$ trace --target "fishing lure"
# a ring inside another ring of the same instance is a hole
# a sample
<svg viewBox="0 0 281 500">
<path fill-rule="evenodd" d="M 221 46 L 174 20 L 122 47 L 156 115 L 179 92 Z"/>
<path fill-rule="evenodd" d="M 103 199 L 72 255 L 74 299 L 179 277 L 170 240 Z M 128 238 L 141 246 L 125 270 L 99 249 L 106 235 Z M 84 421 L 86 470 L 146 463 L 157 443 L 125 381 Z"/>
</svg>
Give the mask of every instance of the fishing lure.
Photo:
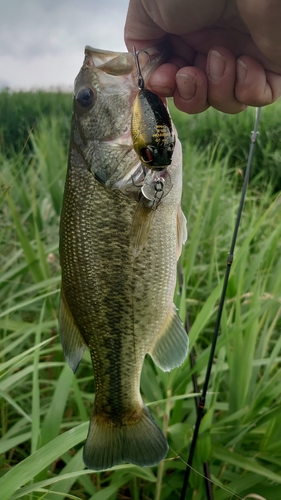
<svg viewBox="0 0 281 500">
<path fill-rule="evenodd" d="M 131 130 L 132 132 L 133 145 L 136 152 L 142 163 L 147 167 L 153 170 L 162 170 L 172 163 L 172 157 L 175 145 L 175 135 L 173 131 L 171 119 L 167 109 L 163 102 L 158 95 L 154 93 L 145 87 L 139 64 L 138 54 L 134 46 L 134 55 L 136 63 L 138 79 L 138 87 L 139 91 L 135 99 L 132 110 Z"/>
</svg>

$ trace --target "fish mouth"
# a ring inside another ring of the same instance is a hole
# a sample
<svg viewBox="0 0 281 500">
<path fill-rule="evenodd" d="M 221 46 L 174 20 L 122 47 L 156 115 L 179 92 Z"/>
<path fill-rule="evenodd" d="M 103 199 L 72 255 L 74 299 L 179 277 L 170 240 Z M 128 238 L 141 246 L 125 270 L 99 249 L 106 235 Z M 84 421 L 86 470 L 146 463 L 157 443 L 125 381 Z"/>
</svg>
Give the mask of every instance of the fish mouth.
<svg viewBox="0 0 281 500">
<path fill-rule="evenodd" d="M 97 49 L 87 45 L 85 48 L 85 57 L 83 67 L 97 68 L 101 70 L 106 74 L 118 77 L 131 75 L 132 78 L 135 85 L 137 84 L 138 77 L 134 54 L 130 52 L 117 52 Z M 164 44 L 162 43 L 144 50 L 137 51 L 141 71 L 144 80 L 147 80 L 152 72 L 161 64 L 166 60 L 166 50 L 164 53 Z"/>
</svg>

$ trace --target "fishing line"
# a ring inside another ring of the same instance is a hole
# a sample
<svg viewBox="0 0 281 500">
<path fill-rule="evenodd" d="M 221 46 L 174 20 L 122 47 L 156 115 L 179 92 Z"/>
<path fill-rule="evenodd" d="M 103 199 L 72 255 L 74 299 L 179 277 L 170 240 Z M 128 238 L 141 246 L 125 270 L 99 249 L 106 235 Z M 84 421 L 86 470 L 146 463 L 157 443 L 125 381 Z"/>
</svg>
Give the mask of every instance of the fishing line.
<svg viewBox="0 0 281 500">
<path fill-rule="evenodd" d="M 191 470 L 206 480 L 207 480 L 214 485 L 230 494 L 235 496 L 236 499 L 240 500 L 244 500 L 244 497 L 242 497 L 237 493 L 229 489 L 221 484 L 210 478 L 201 473 L 193 467 L 190 467 Z M 175 454 L 175 459 L 179 458 L 186 466 L 188 466 L 187 462 L 178 454 L 176 452 L 173 448 L 169 447 L 171 451 Z M 168 459 L 164 460 L 167 461 L 167 460 Z"/>
<path fill-rule="evenodd" d="M 181 493 L 180 500 L 185 500 L 189 479 L 190 473 L 192 466 L 201 421 L 203 416 L 206 398 L 213 362 L 220 326 L 221 319 L 231 267 L 234 256 L 234 251 L 240 223 L 241 218 L 248 184 L 253 155 L 258 133 L 258 126 L 261 112 L 261 108 L 256 108 L 256 114 L 254 128 L 251 137 L 251 142 L 241 196 L 235 225 L 227 261 L 223 285 L 218 310 L 216 323 L 215 325 L 213 339 L 203 387 L 198 406 L 197 417 L 190 449 Z"/>
</svg>

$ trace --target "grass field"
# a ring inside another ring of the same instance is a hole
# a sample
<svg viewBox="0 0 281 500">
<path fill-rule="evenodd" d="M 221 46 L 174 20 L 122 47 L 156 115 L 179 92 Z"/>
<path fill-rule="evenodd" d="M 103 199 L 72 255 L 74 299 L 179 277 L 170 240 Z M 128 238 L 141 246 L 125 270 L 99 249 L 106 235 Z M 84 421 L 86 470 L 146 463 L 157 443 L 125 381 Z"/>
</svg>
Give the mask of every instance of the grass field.
<svg viewBox="0 0 281 500">
<path fill-rule="evenodd" d="M 71 102 L 71 95 L 51 95 L 48 107 L 48 95 L 12 94 L 0 95 L 0 110 L 4 109 L 6 98 L 15 103 L 14 121 L 9 124 L 0 112 L 1 175 L 0 222 L 0 304 L 0 389 L 1 405 L 0 482 L 1 500 L 70 499 L 104 500 L 123 499 L 144 500 L 149 499 L 166 500 L 179 498 L 196 415 L 192 375 L 195 370 L 201 388 L 204 380 L 225 268 L 237 211 L 255 112 L 250 109 L 238 116 L 226 116 L 211 110 L 199 116 L 186 116 L 171 108 L 183 144 L 184 156 L 183 208 L 188 221 L 189 237 L 181 258 L 183 273 L 183 292 L 176 291 L 175 300 L 184 321 L 187 310 L 191 325 L 190 342 L 196 353 L 196 367 L 192 371 L 188 358 L 183 366 L 165 374 L 147 357 L 143 369 L 141 387 L 143 398 L 168 437 L 170 448 L 167 458 L 157 467 L 144 469 L 129 465 L 118 466 L 111 472 L 94 473 L 85 469 L 82 459 L 82 447 L 87 433 L 89 417 L 93 401 L 93 377 L 89 353 L 85 355 L 74 377 L 64 361 L 57 328 L 60 275 L 58 248 L 58 228 L 66 166 Z M 279 194 L 281 173 L 280 102 L 262 111 L 259 138 L 254 160 L 253 171 L 242 218 L 206 405 L 187 496 L 187 500 L 206 500 L 202 463 L 209 460 L 215 500 L 252 498 L 278 500 L 281 489 L 281 272 L 281 199 Z M 17 122 L 22 124 L 20 132 L 13 141 Z M 27 120 L 27 107 L 31 118 Z"/>
</svg>

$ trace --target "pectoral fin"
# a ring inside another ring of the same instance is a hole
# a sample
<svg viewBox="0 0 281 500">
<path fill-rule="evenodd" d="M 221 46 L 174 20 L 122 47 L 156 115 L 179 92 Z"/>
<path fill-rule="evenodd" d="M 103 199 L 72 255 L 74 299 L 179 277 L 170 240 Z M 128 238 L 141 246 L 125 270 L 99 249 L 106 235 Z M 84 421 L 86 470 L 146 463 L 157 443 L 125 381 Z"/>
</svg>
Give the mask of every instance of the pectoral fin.
<svg viewBox="0 0 281 500">
<path fill-rule="evenodd" d="M 151 346 L 148 352 L 157 366 L 158 366 L 164 371 L 168 371 L 182 364 L 186 357 L 188 352 L 189 340 L 183 325 L 177 313 L 174 305 L 173 305 L 166 319 L 162 328 L 158 334 L 154 342 Z"/>
<path fill-rule="evenodd" d="M 149 200 L 143 197 L 141 197 L 136 210 L 133 218 L 130 238 L 131 244 L 131 249 L 135 258 L 140 254 L 144 247 L 147 242 L 155 212 L 150 206 L 146 206 L 149 204 Z"/>
<path fill-rule="evenodd" d="M 59 312 L 59 330 L 60 338 L 64 353 L 65 358 L 71 369 L 75 373 L 78 367 L 80 361 L 83 355 L 86 345 L 80 332 L 75 323 L 72 315 L 70 311 L 64 295 L 63 290 L 61 292 L 61 296 Z"/>
</svg>

